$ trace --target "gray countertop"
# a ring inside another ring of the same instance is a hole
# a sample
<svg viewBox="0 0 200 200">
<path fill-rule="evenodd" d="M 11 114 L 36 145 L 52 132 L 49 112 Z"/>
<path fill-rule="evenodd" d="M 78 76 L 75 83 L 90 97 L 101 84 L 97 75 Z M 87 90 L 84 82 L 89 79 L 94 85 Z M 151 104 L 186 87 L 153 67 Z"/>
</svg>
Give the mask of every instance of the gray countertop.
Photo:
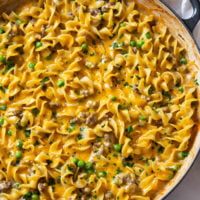
<svg viewBox="0 0 200 200">
<path fill-rule="evenodd" d="M 166 200 L 200 200 L 200 153 L 199 155 L 193 166 L 189 172 L 183 180 L 175 190 L 170 194 Z"/>
</svg>

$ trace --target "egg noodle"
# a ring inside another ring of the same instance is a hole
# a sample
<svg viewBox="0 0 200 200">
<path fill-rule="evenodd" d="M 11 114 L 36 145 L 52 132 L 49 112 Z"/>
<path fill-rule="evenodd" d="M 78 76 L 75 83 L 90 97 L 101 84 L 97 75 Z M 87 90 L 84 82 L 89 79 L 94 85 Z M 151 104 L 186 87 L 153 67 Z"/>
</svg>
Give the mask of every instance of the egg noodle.
<svg viewBox="0 0 200 200">
<path fill-rule="evenodd" d="M 186 51 L 172 35 L 162 21 L 136 2 L 132 0 L 41 0 L 37 1 L 27 1 L 15 12 L 8 14 L 2 13 L 0 20 L 0 200 L 103 200 L 152 200 L 175 175 L 182 165 L 185 157 L 188 156 L 196 122 L 195 117 L 197 105 L 197 96 L 196 92 L 198 83 L 194 70 L 195 64 L 188 60 Z"/>
</svg>

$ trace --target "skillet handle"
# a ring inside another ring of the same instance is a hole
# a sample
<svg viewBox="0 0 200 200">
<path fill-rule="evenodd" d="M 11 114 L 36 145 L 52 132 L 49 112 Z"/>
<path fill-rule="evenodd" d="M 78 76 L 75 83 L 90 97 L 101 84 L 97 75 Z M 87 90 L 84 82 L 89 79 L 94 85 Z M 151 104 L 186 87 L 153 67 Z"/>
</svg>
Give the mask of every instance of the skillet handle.
<svg viewBox="0 0 200 200">
<path fill-rule="evenodd" d="M 193 13 L 192 17 L 191 17 L 188 19 L 182 19 L 185 23 L 188 28 L 192 33 L 197 23 L 200 19 L 200 1 L 198 0 L 190 0 L 191 3 L 193 7 Z"/>
</svg>

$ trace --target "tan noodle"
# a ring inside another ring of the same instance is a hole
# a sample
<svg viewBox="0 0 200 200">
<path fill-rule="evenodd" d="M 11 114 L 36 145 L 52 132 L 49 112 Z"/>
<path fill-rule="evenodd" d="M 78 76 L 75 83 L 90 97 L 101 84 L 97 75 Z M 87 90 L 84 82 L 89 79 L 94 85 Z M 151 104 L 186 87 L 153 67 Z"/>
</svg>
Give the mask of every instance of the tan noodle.
<svg viewBox="0 0 200 200">
<path fill-rule="evenodd" d="M 28 2 L 15 12 L 1 15 L 0 30 L 0 200 L 8 200 L 109 200 L 150 200 L 172 179 L 181 166 L 185 157 L 189 154 L 190 140 L 193 136 L 193 129 L 196 123 L 194 117 L 197 105 L 196 88 L 199 83 L 195 78 L 195 73 L 190 72 L 196 67 L 194 63 L 188 60 L 186 51 L 169 32 L 165 24 L 132 0 L 111 0 L 107 1 L 99 0 L 40 0 Z"/>
</svg>

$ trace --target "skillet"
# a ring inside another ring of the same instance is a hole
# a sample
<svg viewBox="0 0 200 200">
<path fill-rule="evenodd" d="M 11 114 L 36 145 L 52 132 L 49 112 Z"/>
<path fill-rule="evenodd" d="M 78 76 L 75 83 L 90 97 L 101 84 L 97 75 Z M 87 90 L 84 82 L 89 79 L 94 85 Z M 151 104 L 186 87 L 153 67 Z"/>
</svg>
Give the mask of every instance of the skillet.
<svg viewBox="0 0 200 200">
<path fill-rule="evenodd" d="M 200 65 L 200 50 L 197 45 L 192 35 L 192 31 L 200 18 L 200 4 L 198 0 L 190 0 L 194 8 L 193 15 L 190 19 L 183 20 L 172 10 L 162 1 L 154 0 L 135 0 L 139 3 L 144 5 L 148 8 L 153 8 L 152 11 L 153 13 L 162 19 L 176 39 L 179 41 L 182 46 L 188 50 L 188 55 L 189 59 L 195 62 L 199 67 Z M 183 166 L 177 174 L 166 186 L 163 190 L 158 193 L 154 200 L 165 200 L 172 190 L 181 182 L 192 166 L 194 162 L 197 157 L 200 150 L 200 122 L 197 123 L 197 127 L 194 131 L 194 135 L 197 135 L 193 139 L 190 152 L 190 156 L 187 157 Z M 5 11 L 4 7 L 7 6 L 6 1 L 0 0 L 1 5 L 0 12 Z M 8 11 L 13 9 L 20 1 L 18 1 L 13 4 L 9 3 L 12 1 L 7 1 L 10 5 L 8 6 L 9 10 Z M 199 122 L 200 120 L 200 108 L 199 108 L 197 117 Z M 198 70 L 200 71 L 200 68 Z M 200 72 L 199 76 L 200 78 Z"/>
</svg>

